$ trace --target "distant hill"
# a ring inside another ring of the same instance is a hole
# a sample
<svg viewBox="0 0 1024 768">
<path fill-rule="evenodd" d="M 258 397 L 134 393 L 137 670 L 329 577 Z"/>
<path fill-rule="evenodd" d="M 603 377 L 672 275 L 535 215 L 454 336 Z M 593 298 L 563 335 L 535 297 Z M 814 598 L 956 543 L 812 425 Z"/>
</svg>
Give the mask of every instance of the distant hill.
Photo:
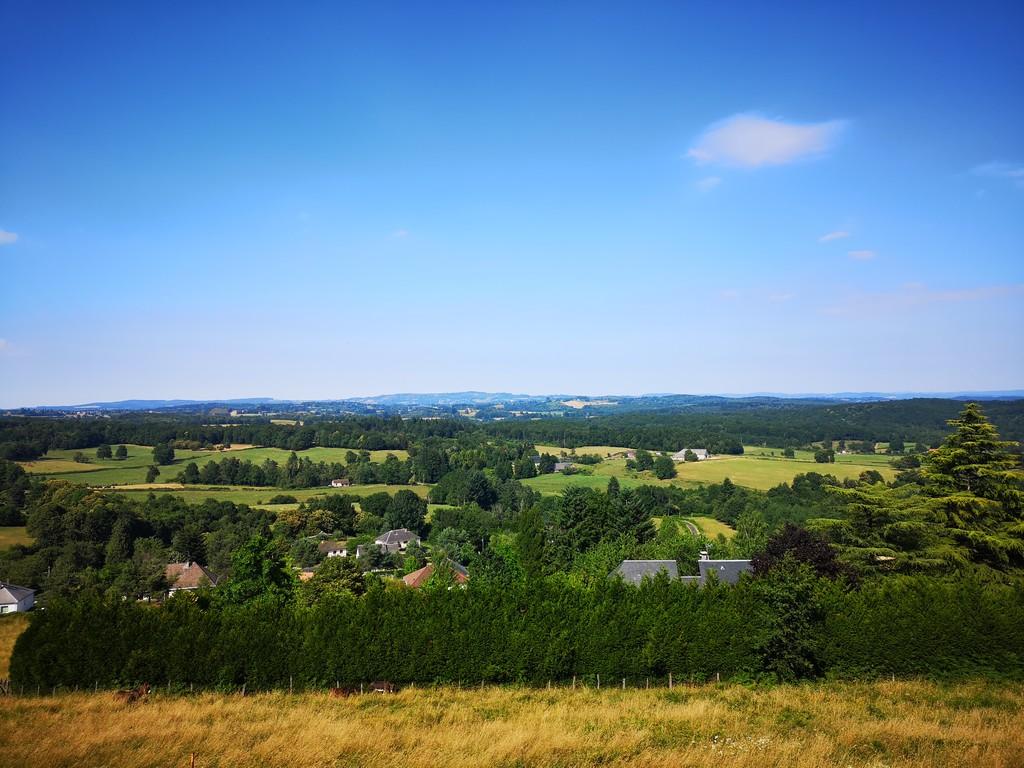
<svg viewBox="0 0 1024 768">
<path fill-rule="evenodd" d="M 437 415 L 469 408 L 479 413 L 478 418 L 502 418 L 511 413 L 522 415 L 559 415 L 570 412 L 577 416 L 645 411 L 708 410 L 737 410 L 799 404 L 866 403 L 913 399 L 978 400 L 1012 400 L 1024 398 L 1024 390 L 999 390 L 995 391 L 963 391 L 936 393 L 914 392 L 765 393 L 706 395 L 679 394 L 605 395 L 596 396 L 565 394 L 536 395 L 501 392 L 466 391 L 443 393 L 399 393 L 340 399 L 310 400 L 294 400 L 259 397 L 201 400 L 187 399 L 138 399 L 53 406 L 40 406 L 15 410 L 42 412 L 121 411 L 191 410 L 202 411 L 218 407 L 271 409 L 278 411 L 341 413 L 397 412 L 406 415 Z"/>
</svg>

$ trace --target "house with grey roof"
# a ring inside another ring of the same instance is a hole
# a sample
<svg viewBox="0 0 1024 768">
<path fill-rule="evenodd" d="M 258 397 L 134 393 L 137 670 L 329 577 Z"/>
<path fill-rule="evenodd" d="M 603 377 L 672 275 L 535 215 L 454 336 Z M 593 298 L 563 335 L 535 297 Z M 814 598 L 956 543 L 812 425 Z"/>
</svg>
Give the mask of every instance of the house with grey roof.
<svg viewBox="0 0 1024 768">
<path fill-rule="evenodd" d="M 625 581 L 632 584 L 640 585 L 645 577 L 654 579 L 660 572 L 666 574 L 670 580 L 679 578 L 678 567 L 675 560 L 625 560 L 613 571 L 612 576 L 618 575 Z"/>
<path fill-rule="evenodd" d="M 401 551 L 404 552 L 411 543 L 419 544 L 421 540 L 419 535 L 404 528 L 387 531 L 376 538 L 375 542 L 384 552 L 393 553 Z"/>
<path fill-rule="evenodd" d="M 35 590 L 28 588 L 2 582 L 0 582 L 0 614 L 29 611 L 34 605 L 34 600 Z"/>
<path fill-rule="evenodd" d="M 611 573 L 610 577 L 620 577 L 625 581 L 639 586 L 645 577 L 653 578 L 660 573 L 665 573 L 670 579 L 703 586 L 713 579 L 720 583 L 733 584 L 737 583 L 741 573 L 749 571 L 751 566 L 751 560 L 711 560 L 706 552 L 702 552 L 698 564 L 699 576 L 679 576 L 676 560 L 625 560 Z"/>
<path fill-rule="evenodd" d="M 702 586 L 713 576 L 720 583 L 734 584 L 738 582 L 741 573 L 749 571 L 751 567 L 751 560 L 714 560 L 702 558 L 698 562 L 700 574 L 699 582 Z"/>
</svg>

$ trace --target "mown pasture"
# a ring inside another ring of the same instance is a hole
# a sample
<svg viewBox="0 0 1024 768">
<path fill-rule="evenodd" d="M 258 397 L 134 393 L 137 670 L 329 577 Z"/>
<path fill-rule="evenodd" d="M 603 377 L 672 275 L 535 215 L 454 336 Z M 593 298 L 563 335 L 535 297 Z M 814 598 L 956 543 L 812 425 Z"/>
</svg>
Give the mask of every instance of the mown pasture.
<svg viewBox="0 0 1024 768">
<path fill-rule="evenodd" d="M 128 457 L 123 460 L 95 458 L 95 449 L 49 451 L 42 459 L 30 462 L 20 462 L 26 471 L 54 479 L 62 479 L 98 486 L 144 483 L 148 468 L 152 463 L 152 446 L 127 445 Z M 210 461 L 230 457 L 260 463 L 270 458 L 280 464 L 287 463 L 291 451 L 276 448 L 247 447 L 239 450 L 209 451 L 176 450 L 174 464 L 160 467 L 159 482 L 172 481 L 191 461 L 201 466 Z M 300 457 L 316 462 L 345 463 L 346 453 L 356 449 L 315 447 L 295 453 Z M 390 453 L 402 461 L 409 457 L 406 450 L 370 451 L 371 462 L 383 462 Z M 73 456 L 81 451 L 89 460 L 89 464 L 73 462 Z"/>
</svg>

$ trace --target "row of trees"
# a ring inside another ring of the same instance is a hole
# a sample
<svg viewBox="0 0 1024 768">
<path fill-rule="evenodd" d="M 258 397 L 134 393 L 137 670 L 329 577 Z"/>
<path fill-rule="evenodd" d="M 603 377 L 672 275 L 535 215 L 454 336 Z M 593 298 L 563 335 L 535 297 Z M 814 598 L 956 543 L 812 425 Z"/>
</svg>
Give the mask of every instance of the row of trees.
<svg viewBox="0 0 1024 768">
<path fill-rule="evenodd" d="M 966 581 L 953 582 L 924 577 L 893 577 L 853 590 L 792 561 L 734 587 L 711 585 L 701 588 L 660 578 L 636 588 L 608 578 L 584 588 L 554 579 L 499 586 L 473 578 L 466 589 L 409 589 L 369 584 L 339 562 L 337 578 L 319 584 L 313 600 L 290 600 L 294 585 L 261 572 L 261 552 L 252 550 L 253 565 L 208 598 L 173 597 L 164 607 L 92 598 L 52 603 L 18 639 L 10 665 L 14 688 L 86 687 L 149 684 L 259 689 L 321 686 L 382 679 L 398 682 L 547 682 L 581 678 L 593 686 L 599 674 L 607 685 L 626 677 L 632 686 L 673 674 L 676 680 L 741 679 L 796 680 L 823 676 L 856 678 L 901 675 L 1023 677 L 1024 671 L 1024 594 L 1019 588 Z"/>
</svg>

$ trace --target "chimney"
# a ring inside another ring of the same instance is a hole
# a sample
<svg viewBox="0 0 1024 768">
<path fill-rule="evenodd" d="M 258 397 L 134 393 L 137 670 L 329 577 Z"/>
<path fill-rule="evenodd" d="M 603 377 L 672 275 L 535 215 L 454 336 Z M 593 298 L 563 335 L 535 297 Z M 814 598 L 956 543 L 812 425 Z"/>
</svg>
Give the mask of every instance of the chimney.
<svg viewBox="0 0 1024 768">
<path fill-rule="evenodd" d="M 709 560 L 709 555 L 707 550 L 702 550 L 700 553 L 700 559 L 703 560 Z"/>
</svg>

